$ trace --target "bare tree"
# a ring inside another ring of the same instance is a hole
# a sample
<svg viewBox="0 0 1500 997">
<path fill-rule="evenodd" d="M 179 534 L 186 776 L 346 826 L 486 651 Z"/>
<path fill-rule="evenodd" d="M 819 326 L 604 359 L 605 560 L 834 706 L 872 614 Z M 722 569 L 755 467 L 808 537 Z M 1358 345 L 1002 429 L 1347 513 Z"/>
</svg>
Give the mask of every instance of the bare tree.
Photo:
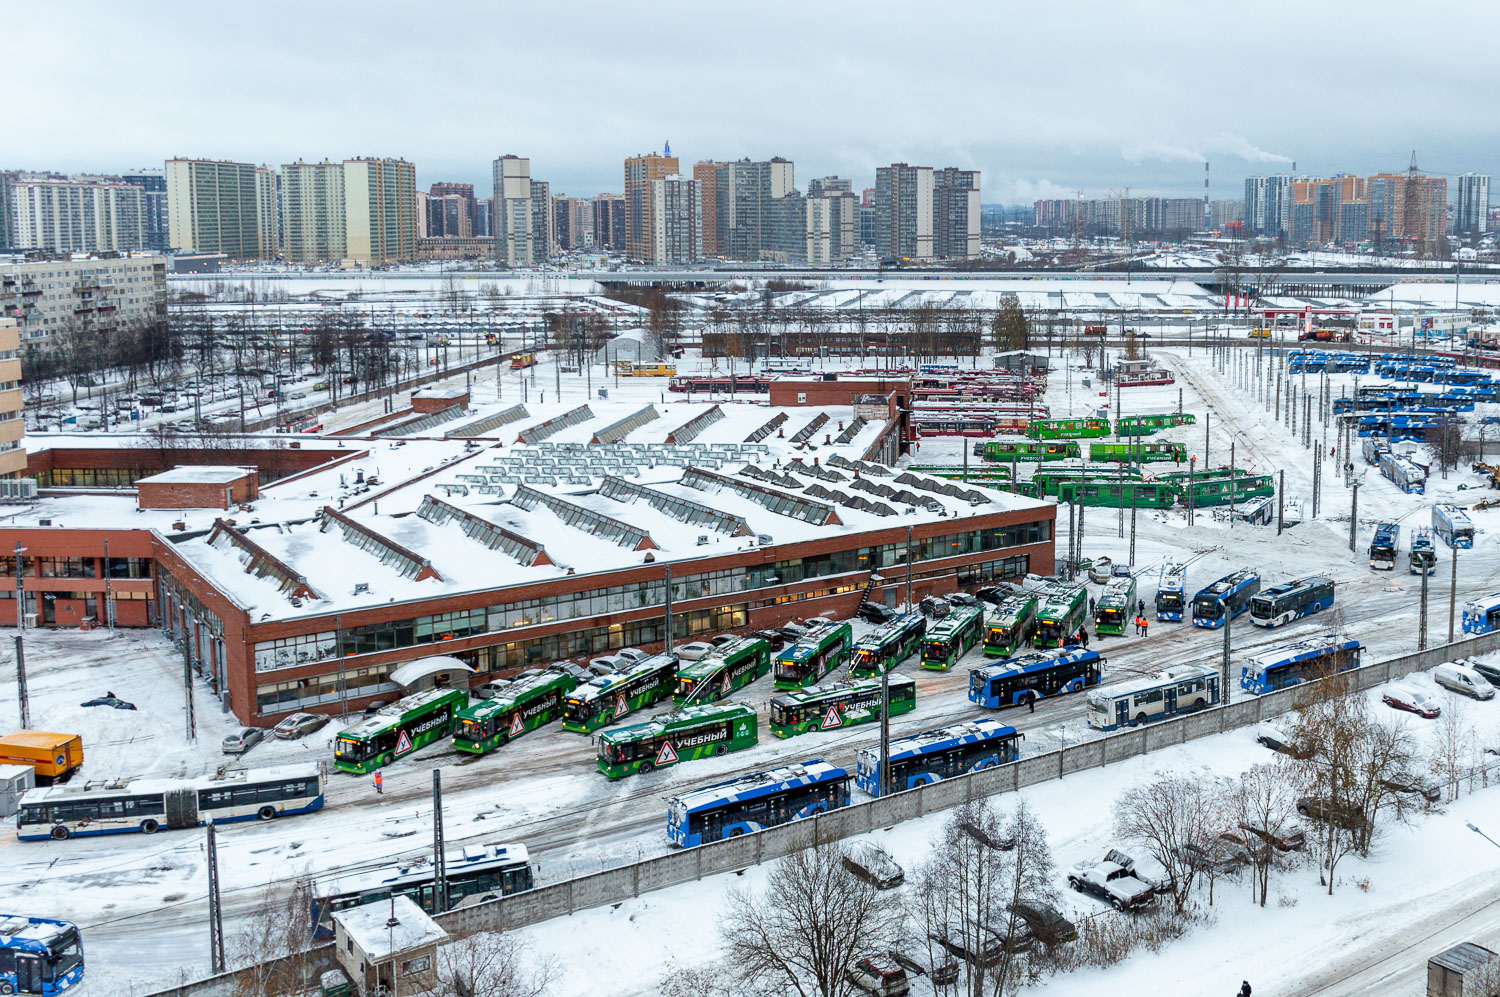
<svg viewBox="0 0 1500 997">
<path fill-rule="evenodd" d="M 231 992 L 234 997 L 267 997 L 274 995 L 302 993 L 312 979 L 318 962 L 308 954 L 315 941 L 307 912 L 312 909 L 311 881 L 303 879 L 297 881 L 291 890 L 280 894 L 274 886 L 267 888 L 258 907 L 239 922 L 239 928 L 225 941 L 230 964 L 246 965 L 236 974 Z"/>
<path fill-rule="evenodd" d="M 1254 765 L 1242 775 L 1231 799 L 1232 813 L 1237 824 L 1249 844 L 1248 854 L 1251 866 L 1252 900 L 1264 907 L 1268 896 L 1269 877 L 1276 854 L 1275 842 L 1285 840 L 1292 828 L 1294 819 L 1295 791 L 1284 766 L 1269 764 Z"/>
<path fill-rule="evenodd" d="M 1458 798 L 1462 778 L 1473 766 L 1477 733 L 1462 702 L 1450 695 L 1434 725 L 1434 737 L 1429 747 L 1428 761 L 1430 770 L 1443 781 L 1448 803 Z"/>
<path fill-rule="evenodd" d="M 1175 909 L 1180 912 L 1187 906 L 1201 863 L 1193 860 L 1192 849 L 1200 848 L 1215 835 L 1220 814 L 1215 789 L 1200 779 L 1181 775 L 1159 775 L 1153 781 L 1127 789 L 1115 802 L 1115 830 L 1122 837 L 1140 843 L 1165 870 L 1168 887 Z"/>
<path fill-rule="evenodd" d="M 850 997 L 855 991 L 844 974 L 857 958 L 891 940 L 902 921 L 893 898 L 849 873 L 844 863 L 845 847 L 837 842 L 821 842 L 781 860 L 771 871 L 765 891 L 757 895 L 747 890 L 732 890 L 726 906 L 735 913 L 721 920 L 720 931 L 729 953 L 729 966 L 747 993 L 795 993 L 803 997 Z"/>
<path fill-rule="evenodd" d="M 433 997 L 543 997 L 560 976 L 560 967 L 552 958 L 533 958 L 515 935 L 493 932 L 478 932 L 453 941 L 439 948 L 437 967 L 439 985 Z"/>
</svg>

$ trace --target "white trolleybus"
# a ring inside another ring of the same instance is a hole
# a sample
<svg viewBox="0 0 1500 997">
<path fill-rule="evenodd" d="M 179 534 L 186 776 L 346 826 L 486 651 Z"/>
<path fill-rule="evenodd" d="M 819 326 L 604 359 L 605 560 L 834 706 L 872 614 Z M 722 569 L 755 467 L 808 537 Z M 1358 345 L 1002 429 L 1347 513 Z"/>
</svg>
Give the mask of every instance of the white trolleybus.
<svg viewBox="0 0 1500 997">
<path fill-rule="evenodd" d="M 1216 705 L 1221 701 L 1220 674 L 1217 668 L 1204 665 L 1177 665 L 1156 674 L 1114 683 L 1089 692 L 1087 696 L 1087 722 L 1092 728 L 1109 731 L 1128 726 L 1135 726 Z"/>
</svg>

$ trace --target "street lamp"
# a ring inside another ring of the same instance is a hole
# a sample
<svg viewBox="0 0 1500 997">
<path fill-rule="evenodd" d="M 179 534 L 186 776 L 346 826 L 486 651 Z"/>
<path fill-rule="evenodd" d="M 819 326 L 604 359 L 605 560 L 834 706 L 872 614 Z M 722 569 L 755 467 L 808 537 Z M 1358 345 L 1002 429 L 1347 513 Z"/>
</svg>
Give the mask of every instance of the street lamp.
<svg viewBox="0 0 1500 997">
<path fill-rule="evenodd" d="M 1500 843 L 1491 838 L 1475 825 L 1472 823 L 1466 823 L 1466 827 L 1472 831 L 1478 834 L 1486 840 L 1500 848 Z"/>
</svg>

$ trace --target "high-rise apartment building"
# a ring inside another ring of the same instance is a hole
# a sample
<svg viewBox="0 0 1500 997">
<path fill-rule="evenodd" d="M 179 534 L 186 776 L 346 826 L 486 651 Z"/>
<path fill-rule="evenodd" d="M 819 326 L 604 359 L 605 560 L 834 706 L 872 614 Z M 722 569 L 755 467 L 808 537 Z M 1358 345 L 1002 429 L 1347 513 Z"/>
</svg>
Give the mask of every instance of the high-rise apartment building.
<svg viewBox="0 0 1500 997">
<path fill-rule="evenodd" d="M 603 250 L 623 251 L 625 246 L 625 198 L 621 194 L 603 193 L 593 197 L 593 227 L 595 248 Z"/>
<path fill-rule="evenodd" d="M 493 238 L 493 197 L 486 197 L 475 201 L 475 225 L 474 234 L 476 238 Z"/>
<path fill-rule="evenodd" d="M 690 177 L 674 174 L 653 180 L 651 216 L 654 228 L 651 241 L 654 254 L 650 262 L 660 265 L 676 265 L 696 262 L 702 255 L 702 228 L 699 216 L 701 200 L 697 182 Z"/>
<path fill-rule="evenodd" d="M 579 250 L 593 245 L 593 222 L 592 217 L 593 201 L 565 195 L 559 195 L 553 198 L 556 242 L 559 250 Z"/>
<path fill-rule="evenodd" d="M 13 244 L 13 190 L 14 172 L 0 171 L 0 250 L 5 250 L 11 248 Z"/>
<path fill-rule="evenodd" d="M 716 171 L 716 237 L 720 255 L 741 260 L 786 260 L 789 254 L 805 254 L 805 213 L 802 233 L 788 231 L 788 225 L 796 209 L 777 203 L 782 199 L 796 194 L 794 164 L 786 159 L 775 157 L 766 161 L 739 160 L 723 164 Z"/>
<path fill-rule="evenodd" d="M 812 264 L 825 264 L 852 257 L 858 253 L 861 242 L 860 233 L 860 206 L 858 196 L 854 194 L 850 180 L 834 177 L 815 179 L 809 182 L 806 198 L 806 261 Z"/>
<path fill-rule="evenodd" d="M 1284 173 L 1278 175 L 1250 177 L 1245 180 L 1243 205 L 1245 227 L 1249 234 L 1271 239 L 1276 239 L 1286 234 L 1289 228 L 1290 202 L 1289 186 L 1292 178 Z"/>
<path fill-rule="evenodd" d="M 543 263 L 557 254 L 556 241 L 555 216 L 551 206 L 550 183 L 533 179 L 530 184 L 532 213 L 532 235 L 533 241 L 532 258 L 535 263 Z"/>
<path fill-rule="evenodd" d="M 11 221 L 14 246 L 21 249 L 43 249 L 61 253 L 127 252 L 146 248 L 146 208 L 144 191 L 138 186 L 99 177 L 80 177 L 69 180 L 17 179 L 11 183 Z"/>
<path fill-rule="evenodd" d="M 24 444 L 25 426 L 23 417 L 22 378 L 18 322 L 11 318 L 0 317 L 0 478 L 13 478 L 24 474 L 27 468 L 27 453 Z"/>
<path fill-rule="evenodd" d="M 497 258 L 507 266 L 531 266 L 535 261 L 534 254 L 532 196 L 529 159 L 506 154 L 493 162 L 494 202 L 494 236 Z"/>
<path fill-rule="evenodd" d="M 472 184 L 449 182 L 432 183 L 428 193 L 428 213 L 425 234 L 429 237 L 467 238 L 482 234 L 478 231 L 475 191 Z"/>
<path fill-rule="evenodd" d="M 655 228 L 652 216 L 654 180 L 679 173 L 678 159 L 668 153 L 659 155 L 655 152 L 628 158 L 624 162 L 625 195 L 624 202 L 625 253 L 628 259 L 638 262 L 650 262 L 655 256 L 653 242 Z"/>
<path fill-rule="evenodd" d="M 143 191 L 145 214 L 145 242 L 147 248 L 161 252 L 168 248 L 167 212 L 167 201 L 165 171 L 161 169 L 137 169 L 123 172 L 120 176 L 122 182 L 140 187 Z"/>
<path fill-rule="evenodd" d="M 1366 179 L 1357 176 L 1343 174 L 1330 178 L 1301 178 L 1292 180 L 1288 186 L 1289 208 L 1288 243 L 1297 246 L 1318 246 L 1332 243 L 1352 244 L 1365 240 L 1369 215 Z"/>
<path fill-rule="evenodd" d="M 1439 251 L 1446 237 L 1447 192 L 1446 179 L 1411 173 L 1380 173 L 1366 178 L 1369 205 L 1370 237 L 1381 250 L 1395 243 L 1420 255 L 1432 255 Z"/>
<path fill-rule="evenodd" d="M 711 258 L 722 254 L 718 238 L 718 185 L 721 168 L 726 164 L 715 161 L 706 160 L 695 163 L 693 169 L 693 178 L 698 185 L 700 200 L 699 218 L 702 229 L 702 254 Z"/>
<path fill-rule="evenodd" d="M 279 215 L 280 179 L 275 170 L 268 166 L 261 166 L 256 168 L 257 202 L 257 235 L 261 258 L 274 258 L 280 253 L 280 219 Z"/>
<path fill-rule="evenodd" d="M 356 158 L 344 160 L 345 223 L 347 250 L 346 261 L 367 266 L 417 259 L 416 186 L 414 164 L 401 159 L 371 158 Z"/>
<path fill-rule="evenodd" d="M 877 254 L 883 259 L 931 260 L 934 254 L 933 239 L 933 203 L 934 181 L 932 168 L 899 163 L 877 169 L 875 194 L 876 228 L 875 246 Z"/>
<path fill-rule="evenodd" d="M 17 320 L 23 342 L 45 341 L 49 337 L 75 329 L 96 333 L 166 321 L 166 258 L 140 253 L 106 258 L 87 257 L 0 264 L 0 314 Z"/>
<path fill-rule="evenodd" d="M 961 260 L 978 259 L 980 255 L 980 172 L 949 167 L 933 172 L 933 254 L 936 258 Z"/>
<path fill-rule="evenodd" d="M 223 254 L 234 260 L 255 259 L 262 254 L 256 166 L 252 164 L 198 159 L 171 159 L 165 163 L 168 209 L 168 240 L 171 248 Z"/>
<path fill-rule="evenodd" d="M 1210 202 L 1210 228 L 1217 231 L 1222 231 L 1233 222 L 1244 223 L 1244 202 L 1240 200 L 1215 200 Z"/>
<path fill-rule="evenodd" d="M 281 165 L 282 252 L 286 261 L 304 264 L 341 263 L 348 255 L 344 182 L 345 171 L 343 162 L 324 161 L 317 163 L 298 162 Z"/>
<path fill-rule="evenodd" d="M 1457 185 L 1454 224 L 1455 233 L 1462 236 L 1484 234 L 1488 229 L 1490 176 L 1470 172 L 1459 175 Z"/>
</svg>

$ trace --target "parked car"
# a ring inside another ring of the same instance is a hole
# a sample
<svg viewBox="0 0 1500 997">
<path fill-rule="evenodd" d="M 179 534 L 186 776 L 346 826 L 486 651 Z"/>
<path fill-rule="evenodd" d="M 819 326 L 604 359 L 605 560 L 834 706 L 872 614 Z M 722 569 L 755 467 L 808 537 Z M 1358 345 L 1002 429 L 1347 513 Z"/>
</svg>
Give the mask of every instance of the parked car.
<svg viewBox="0 0 1500 997">
<path fill-rule="evenodd" d="M 716 635 L 710 639 L 708 643 L 715 649 L 722 647 L 739 639 L 738 635 L 726 633 Z"/>
<path fill-rule="evenodd" d="M 1104 859 L 1084 861 L 1074 865 L 1068 874 L 1067 881 L 1069 886 L 1076 891 L 1094 896 L 1121 910 L 1144 907 L 1153 901 L 1154 888 L 1135 874 L 1134 865 L 1128 858 L 1121 862 L 1122 855 L 1111 848 Z"/>
<path fill-rule="evenodd" d="M 1434 697 L 1416 688 L 1403 685 L 1390 686 L 1382 695 L 1382 701 L 1393 708 L 1413 713 L 1428 719 L 1433 719 L 1440 715 L 1442 709 Z"/>
<path fill-rule="evenodd" d="M 896 887 L 904 883 L 904 870 L 891 855 L 873 843 L 861 842 L 851 847 L 843 858 L 843 864 L 852 875 L 882 890 Z"/>
<path fill-rule="evenodd" d="M 1133 576 L 1133 569 L 1131 565 L 1120 563 L 1114 563 L 1112 570 L 1112 577 L 1117 578 L 1129 578 Z"/>
<path fill-rule="evenodd" d="M 1396 772 L 1382 779 L 1381 785 L 1396 792 L 1420 795 L 1429 802 L 1436 802 L 1441 798 L 1442 792 L 1441 788 L 1413 772 Z"/>
<path fill-rule="evenodd" d="M 960 964 L 943 948 L 937 947 L 935 953 L 929 944 L 911 940 L 889 949 L 889 956 L 911 974 L 928 976 L 935 985 L 946 986 L 956 982 L 960 971 Z"/>
<path fill-rule="evenodd" d="M 596 670 L 596 666 L 607 668 L 609 672 L 598 672 L 604 674 L 621 671 L 633 663 L 631 659 L 621 655 L 616 654 L 598 657 L 590 660 L 589 664 L 590 670 Z"/>
<path fill-rule="evenodd" d="M 997 606 L 1007 598 L 1021 590 L 1017 587 L 1006 584 L 1000 584 L 995 586 L 979 588 L 975 592 L 976 597 L 982 601 Z"/>
<path fill-rule="evenodd" d="M 714 645 L 704 641 L 696 641 L 680 645 L 674 645 L 673 650 L 681 661 L 697 661 L 711 652 L 715 649 Z"/>
<path fill-rule="evenodd" d="M 281 739 L 296 739 L 319 730 L 331 720 L 327 715 L 298 712 L 291 715 L 278 722 L 273 729 L 274 736 Z"/>
<path fill-rule="evenodd" d="M 248 751 L 263 740 L 264 732 L 257 728 L 246 728 L 226 736 L 221 743 L 221 748 L 224 754 L 242 754 Z"/>
<path fill-rule="evenodd" d="M 1001 961 L 1007 949 L 1007 940 L 1002 934 L 987 927 L 980 927 L 975 930 L 976 937 L 967 940 L 962 924 L 942 925 L 928 933 L 930 939 L 961 960 L 983 966 L 993 965 Z"/>
<path fill-rule="evenodd" d="M 876 625 L 888 623 L 897 618 L 899 614 L 896 610 L 878 603 L 867 602 L 858 609 L 857 616 L 861 619 Z"/>
<path fill-rule="evenodd" d="M 920 601 L 919 608 L 922 613 L 935 619 L 940 619 L 949 614 L 951 608 L 948 602 L 942 598 L 933 596 L 927 596 Z"/>
<path fill-rule="evenodd" d="M 795 643 L 807 634 L 807 628 L 791 621 L 779 628 L 779 633 L 785 638 L 788 643 Z"/>
<path fill-rule="evenodd" d="M 1437 685 L 1454 692 L 1479 700 L 1488 700 L 1494 698 L 1496 691 L 1495 687 L 1476 670 L 1459 664 L 1442 664 L 1433 669 L 1433 678 Z"/>
<path fill-rule="evenodd" d="M 835 621 L 829 617 L 821 615 L 807 618 L 803 623 L 809 632 L 816 629 L 833 626 Z"/>
<path fill-rule="evenodd" d="M 513 684 L 511 680 L 505 679 L 497 679 L 482 684 L 470 691 L 477 698 L 483 700 L 495 698 L 500 695 Z"/>
<path fill-rule="evenodd" d="M 378 699 L 371 702 L 364 707 L 362 711 L 364 716 L 372 716 L 388 705 L 390 701 Z"/>
<path fill-rule="evenodd" d="M 785 636 L 779 631 L 771 629 L 762 629 L 754 632 L 753 636 L 757 637 L 766 641 L 772 652 L 778 651 L 786 645 L 787 641 Z"/>
<path fill-rule="evenodd" d="M 846 971 L 846 978 L 860 991 L 880 997 L 902 997 L 910 992 L 910 986 L 904 967 L 886 955 L 876 955 L 861 959 Z"/>
<path fill-rule="evenodd" d="M 1047 945 L 1055 945 L 1074 940 L 1078 937 L 1078 932 L 1075 924 L 1067 919 L 1055 908 L 1043 903 L 1032 901 L 1021 901 L 1007 906 L 1007 910 L 1024 920 L 1037 940 Z"/>
<path fill-rule="evenodd" d="M 1311 758 L 1314 752 L 1309 748 L 1305 748 L 1294 745 L 1289 734 L 1273 724 L 1264 723 L 1258 728 L 1255 739 L 1258 743 L 1270 749 L 1298 759 Z"/>
<path fill-rule="evenodd" d="M 1179 849 L 1178 856 L 1185 864 L 1196 870 L 1234 871 L 1249 863 L 1251 857 L 1243 848 L 1237 847 L 1238 841 L 1234 843 L 1220 839 L 1213 839 L 1202 844 L 1193 842 L 1186 843 Z"/>
<path fill-rule="evenodd" d="M 595 659 L 588 664 L 585 669 L 590 677 L 599 677 L 616 674 L 618 670 L 616 659 Z"/>
<path fill-rule="evenodd" d="M 631 664 L 643 660 L 649 656 L 645 651 L 635 648 L 626 647 L 615 652 L 615 657 L 624 659 Z"/>
<path fill-rule="evenodd" d="M 980 600 L 975 596 L 962 592 L 954 592 L 945 597 L 946 601 L 952 606 L 976 607 L 980 605 Z"/>
<path fill-rule="evenodd" d="M 1356 829 L 1364 826 L 1366 822 L 1364 814 L 1356 808 L 1318 797 L 1302 797 L 1296 801 L 1296 811 L 1305 817 L 1330 823 L 1348 829 Z"/>
</svg>

